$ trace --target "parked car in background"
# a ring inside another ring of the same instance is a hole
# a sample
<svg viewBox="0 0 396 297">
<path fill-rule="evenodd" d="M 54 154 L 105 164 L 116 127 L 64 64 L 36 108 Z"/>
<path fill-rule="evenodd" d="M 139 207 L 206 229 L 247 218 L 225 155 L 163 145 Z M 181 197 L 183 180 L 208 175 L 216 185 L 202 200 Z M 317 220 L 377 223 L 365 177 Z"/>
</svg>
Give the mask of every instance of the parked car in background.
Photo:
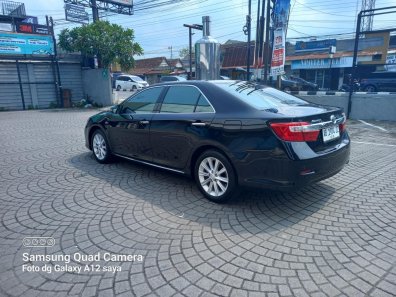
<svg viewBox="0 0 396 297">
<path fill-rule="evenodd" d="M 360 88 L 362 91 L 371 92 L 392 91 L 396 91 L 396 72 L 374 72 L 370 74 L 369 74 L 364 78 L 361 79 L 360 84 Z"/>
<path fill-rule="evenodd" d="M 288 77 L 292 80 L 296 81 L 301 87 L 301 90 L 306 91 L 317 91 L 318 89 L 318 85 L 315 83 L 310 82 L 303 79 L 299 77 L 293 76 Z"/>
<path fill-rule="evenodd" d="M 116 89 L 119 90 L 125 90 L 123 89 L 130 90 L 136 90 L 144 88 L 148 86 L 149 86 L 149 84 L 141 78 L 139 76 L 123 74 L 119 76 L 118 76 L 116 80 Z"/>
<path fill-rule="evenodd" d="M 281 90 L 286 91 L 284 92 L 296 91 L 300 91 L 302 87 L 301 84 L 294 80 L 288 79 L 286 75 L 281 75 Z M 271 76 L 270 75 L 270 79 L 268 85 L 273 86 L 271 87 L 276 87 L 277 81 L 277 77 Z"/>
<path fill-rule="evenodd" d="M 163 76 L 160 78 L 160 82 L 164 82 L 179 81 L 186 81 L 187 79 L 183 77 L 179 76 Z"/>
<path fill-rule="evenodd" d="M 247 186 L 280 189 L 289 189 L 314 183 L 332 176 L 341 170 L 348 161 L 350 152 L 350 141 L 345 125 L 346 117 L 340 108 L 316 105 L 275 89 L 250 82 L 226 80 L 214 81 L 191 81 L 156 84 L 133 95 L 120 104 L 89 118 L 85 128 L 86 146 L 92 151 L 96 160 L 101 163 L 109 162 L 112 155 L 193 177 L 200 191 L 210 200 L 217 202 L 224 202 L 238 193 L 239 187 Z"/>
<path fill-rule="evenodd" d="M 123 72 L 112 72 L 111 74 L 110 72 L 112 87 L 114 90 L 116 87 L 116 82 L 117 78 L 121 75 L 125 75 L 124 74 Z"/>
</svg>

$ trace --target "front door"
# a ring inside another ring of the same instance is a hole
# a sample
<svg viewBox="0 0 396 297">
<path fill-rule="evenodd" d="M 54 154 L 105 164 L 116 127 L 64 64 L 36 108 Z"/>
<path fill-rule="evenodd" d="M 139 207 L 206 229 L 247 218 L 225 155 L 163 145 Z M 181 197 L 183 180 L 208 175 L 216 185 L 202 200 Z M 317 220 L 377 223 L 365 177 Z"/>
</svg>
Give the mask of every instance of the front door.
<svg viewBox="0 0 396 297">
<path fill-rule="evenodd" d="M 118 113 L 113 115 L 108 122 L 108 132 L 111 148 L 114 153 L 142 160 L 151 161 L 152 155 L 150 140 L 150 128 L 154 107 L 164 88 L 162 87 L 151 87 L 153 88 L 146 89 L 129 98 L 122 103 L 119 108 Z"/>
</svg>

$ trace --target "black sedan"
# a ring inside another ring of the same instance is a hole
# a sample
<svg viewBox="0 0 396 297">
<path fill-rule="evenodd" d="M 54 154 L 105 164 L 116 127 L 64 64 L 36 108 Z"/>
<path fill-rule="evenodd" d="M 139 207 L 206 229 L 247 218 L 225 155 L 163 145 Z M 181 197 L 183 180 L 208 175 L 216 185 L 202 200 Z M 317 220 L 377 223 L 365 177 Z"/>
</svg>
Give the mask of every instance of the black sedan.
<svg viewBox="0 0 396 297">
<path fill-rule="evenodd" d="M 158 84 L 147 88 L 131 96 L 121 104 L 91 117 L 88 121 L 85 130 L 86 146 L 93 151 L 94 156 L 98 162 L 103 163 L 110 161 L 111 157 L 116 156 L 191 176 L 196 180 L 199 189 L 209 199 L 216 202 L 224 202 L 236 194 L 241 186 L 247 186 L 278 189 L 289 189 L 313 183 L 338 173 L 349 160 L 350 142 L 345 126 L 346 117 L 339 108 L 327 107 L 314 105 L 286 93 L 268 87 L 241 81 L 221 80 L 223 81 L 192 81 Z"/>
</svg>

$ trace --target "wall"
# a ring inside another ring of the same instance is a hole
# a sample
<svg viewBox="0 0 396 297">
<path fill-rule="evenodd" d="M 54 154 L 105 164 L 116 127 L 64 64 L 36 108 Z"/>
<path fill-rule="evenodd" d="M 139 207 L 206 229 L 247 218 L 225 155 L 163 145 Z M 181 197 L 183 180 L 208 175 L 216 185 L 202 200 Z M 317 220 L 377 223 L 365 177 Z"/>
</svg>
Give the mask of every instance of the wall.
<svg viewBox="0 0 396 297">
<path fill-rule="evenodd" d="M 352 104 L 350 116 L 351 119 L 374 120 L 381 120 L 396 121 L 396 94 L 375 94 L 357 93 L 352 95 Z M 299 97 L 307 101 L 318 104 L 341 107 L 346 112 L 348 109 L 348 93 L 336 94 L 338 95 L 296 95 Z"/>
<path fill-rule="evenodd" d="M 48 61 L 20 61 L 19 65 L 26 109 L 31 108 L 48 108 L 52 102 L 58 102 L 58 90 L 55 81 L 54 75 L 55 67 Z M 23 109 L 22 102 L 22 98 L 18 81 L 17 69 L 15 61 L 6 61 L 2 60 L 0 64 L 0 109 L 13 110 L 19 110 Z M 64 89 L 70 89 L 72 94 L 72 101 L 80 101 L 83 97 L 83 90 L 81 68 L 79 61 L 75 62 L 59 63 L 61 82 Z"/>
<path fill-rule="evenodd" d="M 88 69 L 82 71 L 82 76 L 83 86 L 85 98 L 89 97 L 88 98 L 93 101 L 104 106 L 108 106 L 112 105 L 112 92 L 111 81 L 110 76 L 108 71 L 106 75 L 103 74 L 103 69 Z"/>
</svg>

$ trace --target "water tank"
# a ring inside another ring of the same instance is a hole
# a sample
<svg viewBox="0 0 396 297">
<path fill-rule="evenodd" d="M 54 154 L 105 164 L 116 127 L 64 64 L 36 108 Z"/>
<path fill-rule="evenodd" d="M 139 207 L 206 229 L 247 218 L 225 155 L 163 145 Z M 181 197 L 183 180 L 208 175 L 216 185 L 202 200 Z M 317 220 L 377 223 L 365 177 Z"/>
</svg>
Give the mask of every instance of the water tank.
<svg viewBox="0 0 396 297">
<path fill-rule="evenodd" d="M 195 43 L 196 75 L 197 80 L 215 80 L 220 78 L 220 44 L 217 40 L 210 36 L 210 18 L 211 17 L 207 16 L 202 17 L 203 23 L 203 37 Z"/>
</svg>

